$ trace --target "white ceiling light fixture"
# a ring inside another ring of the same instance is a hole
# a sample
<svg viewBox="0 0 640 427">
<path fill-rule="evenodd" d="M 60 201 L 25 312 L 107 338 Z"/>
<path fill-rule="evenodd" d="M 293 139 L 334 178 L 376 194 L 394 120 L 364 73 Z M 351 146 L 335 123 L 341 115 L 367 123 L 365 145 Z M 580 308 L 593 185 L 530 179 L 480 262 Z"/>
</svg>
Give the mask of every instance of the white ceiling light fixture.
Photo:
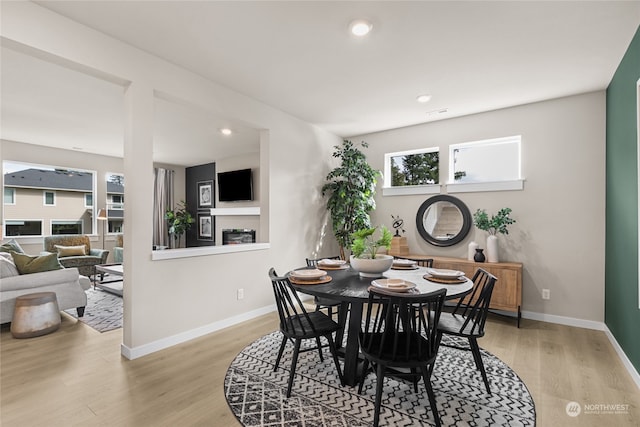
<svg viewBox="0 0 640 427">
<path fill-rule="evenodd" d="M 426 103 L 430 101 L 432 97 L 428 94 L 423 94 L 416 97 L 417 102 L 422 103 Z"/>
<path fill-rule="evenodd" d="M 358 37 L 362 37 L 368 34 L 371 30 L 373 26 L 368 20 L 359 19 L 351 22 L 349 27 L 352 34 Z"/>
<path fill-rule="evenodd" d="M 228 128 L 224 128 L 220 129 L 220 131 L 222 134 L 227 136 L 232 134 L 232 130 Z"/>
</svg>

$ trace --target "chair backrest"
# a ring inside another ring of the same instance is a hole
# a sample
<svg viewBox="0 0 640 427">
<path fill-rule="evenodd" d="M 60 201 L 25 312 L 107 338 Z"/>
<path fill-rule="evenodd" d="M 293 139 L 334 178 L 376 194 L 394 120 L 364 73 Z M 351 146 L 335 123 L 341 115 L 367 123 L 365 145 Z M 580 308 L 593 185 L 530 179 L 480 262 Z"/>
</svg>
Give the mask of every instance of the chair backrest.
<svg viewBox="0 0 640 427">
<path fill-rule="evenodd" d="M 54 245 L 67 246 L 76 246 L 85 245 L 85 253 L 89 255 L 91 247 L 89 236 L 85 235 L 54 235 L 50 236 L 45 236 L 43 240 L 44 251 L 56 253 L 58 252 Z"/>
<path fill-rule="evenodd" d="M 369 290 L 369 298 L 363 328 L 360 335 L 361 345 L 363 352 L 385 361 L 398 364 L 420 361 L 428 361 L 436 356 L 438 347 L 437 334 L 437 327 L 447 291 L 442 289 L 426 294 L 399 293 L 372 287 Z"/>
<path fill-rule="evenodd" d="M 306 263 L 307 267 L 312 267 L 314 268 L 318 266 L 318 261 L 322 260 L 323 259 L 332 259 L 339 260 L 340 258 L 340 256 L 329 256 L 331 257 L 326 257 L 315 259 L 306 258 Z"/>
<path fill-rule="evenodd" d="M 475 273 L 472 280 L 474 284 L 471 292 L 464 297 L 460 298 L 453 312 L 455 316 L 459 315 L 464 317 L 465 319 L 460 329 L 460 333 L 465 333 L 473 335 L 483 335 L 486 320 L 492 294 L 497 278 L 483 269 L 479 267 Z"/>
<path fill-rule="evenodd" d="M 281 331 L 286 334 L 292 334 L 296 332 L 300 332 L 305 335 L 315 333 L 315 329 L 311 320 L 298 295 L 287 277 L 279 277 L 274 268 L 270 268 L 269 275 L 271 280 L 279 317 Z"/>
<path fill-rule="evenodd" d="M 416 261 L 417 265 L 420 266 L 425 267 L 432 268 L 434 260 L 432 258 L 424 259 L 419 259 L 402 256 L 395 256 L 396 259 L 404 259 L 414 261 Z"/>
</svg>

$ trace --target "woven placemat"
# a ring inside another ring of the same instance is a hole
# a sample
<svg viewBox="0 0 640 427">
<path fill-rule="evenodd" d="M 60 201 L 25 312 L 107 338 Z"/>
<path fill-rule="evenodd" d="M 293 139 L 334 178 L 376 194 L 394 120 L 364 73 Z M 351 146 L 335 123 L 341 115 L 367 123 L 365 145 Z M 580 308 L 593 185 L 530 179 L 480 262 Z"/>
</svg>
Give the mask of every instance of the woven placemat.
<svg viewBox="0 0 640 427">
<path fill-rule="evenodd" d="M 302 285 L 311 285 L 322 284 L 330 282 L 332 280 L 331 276 L 327 275 L 319 279 L 309 280 L 300 279 L 296 278 L 290 276 L 289 278 L 290 282 L 295 284 Z"/>
<path fill-rule="evenodd" d="M 434 282 L 444 284 L 461 284 L 466 283 L 467 279 L 464 276 L 460 278 L 440 278 L 434 277 L 428 274 L 424 274 L 423 278 L 432 282 Z"/>
</svg>

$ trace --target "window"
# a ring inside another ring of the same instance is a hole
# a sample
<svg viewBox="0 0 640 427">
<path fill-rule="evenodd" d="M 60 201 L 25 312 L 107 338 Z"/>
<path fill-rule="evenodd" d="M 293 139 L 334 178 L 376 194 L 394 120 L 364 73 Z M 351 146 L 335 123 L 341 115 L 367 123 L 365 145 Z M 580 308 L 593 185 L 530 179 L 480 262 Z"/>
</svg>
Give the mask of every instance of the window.
<svg viewBox="0 0 640 427">
<path fill-rule="evenodd" d="M 450 145 L 449 150 L 449 176 L 448 183 L 453 185 L 448 186 L 449 192 L 466 191 L 511 190 L 522 189 L 521 166 L 521 136 L 516 136 Z M 469 186 L 455 187 L 459 184 L 473 184 Z"/>
<path fill-rule="evenodd" d="M 15 205 L 15 189 L 13 188 L 5 188 L 4 191 L 4 204 L 7 205 Z"/>
<path fill-rule="evenodd" d="M 60 220 L 51 220 L 51 235 L 81 234 L 84 234 L 82 229 L 83 225 L 82 221 L 72 220 L 66 220 L 68 221 Z"/>
<path fill-rule="evenodd" d="M 5 236 L 9 237 L 22 236 L 42 236 L 42 220 L 5 220 Z"/>
<path fill-rule="evenodd" d="M 55 206 L 55 192 L 49 191 L 45 191 L 44 194 L 44 205 L 47 206 Z"/>
<path fill-rule="evenodd" d="M 60 233 L 66 229 L 70 234 L 79 233 L 92 233 L 94 222 L 93 202 L 95 198 L 95 172 L 51 165 L 38 165 L 7 160 L 2 162 L 4 181 L 4 200 L 3 219 L 5 236 L 43 236 Z M 58 221 L 61 217 L 71 221 Z M 38 220 L 25 219 L 27 218 L 38 218 Z M 12 204 L 6 202 L 13 200 Z"/>
<path fill-rule="evenodd" d="M 412 150 L 385 154 L 384 177 L 383 195 L 414 194 L 422 194 L 439 192 L 439 172 L 439 147 L 433 147 L 431 148 Z"/>
<path fill-rule="evenodd" d="M 108 222 L 108 233 L 123 233 L 124 205 L 124 177 L 122 174 L 108 173 L 106 177 L 107 185 L 107 198 L 106 202 Z"/>
</svg>

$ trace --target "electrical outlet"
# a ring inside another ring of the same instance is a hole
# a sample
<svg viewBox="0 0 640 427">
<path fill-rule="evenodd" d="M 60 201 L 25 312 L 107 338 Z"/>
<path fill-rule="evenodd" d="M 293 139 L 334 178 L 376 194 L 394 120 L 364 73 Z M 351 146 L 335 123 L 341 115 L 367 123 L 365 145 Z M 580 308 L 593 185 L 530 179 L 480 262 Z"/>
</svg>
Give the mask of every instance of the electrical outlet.
<svg viewBox="0 0 640 427">
<path fill-rule="evenodd" d="M 242 288 L 237 290 L 237 299 L 240 300 L 244 299 L 244 288 L 243 290 Z"/>
<path fill-rule="evenodd" d="M 550 290 L 548 289 L 542 289 L 542 299 L 545 300 L 550 300 Z"/>
</svg>

